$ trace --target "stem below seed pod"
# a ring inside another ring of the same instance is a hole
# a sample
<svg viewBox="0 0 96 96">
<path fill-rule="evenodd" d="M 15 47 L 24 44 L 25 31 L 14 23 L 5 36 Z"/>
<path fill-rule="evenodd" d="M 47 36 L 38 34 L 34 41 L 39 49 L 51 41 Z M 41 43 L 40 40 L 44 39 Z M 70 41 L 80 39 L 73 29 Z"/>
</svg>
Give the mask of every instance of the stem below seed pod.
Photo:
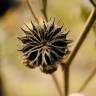
<svg viewBox="0 0 96 96">
<path fill-rule="evenodd" d="M 52 74 L 52 78 L 55 84 L 57 89 L 60 96 L 63 96 L 60 86 L 55 74 Z"/>
<path fill-rule="evenodd" d="M 55 74 L 52 74 L 52 78 L 55 84 L 57 89 L 60 96 L 63 96 L 60 86 L 60 85 Z M 44 16 L 46 21 L 48 21 L 47 12 L 46 14 L 47 8 L 47 0 L 42 0 L 43 8 L 42 7 L 41 11 Z"/>
<path fill-rule="evenodd" d="M 55 84 L 57 89 L 60 96 L 63 96 L 60 86 L 60 85 L 55 74 L 52 74 L 52 78 Z M 46 21 L 48 21 L 47 12 L 46 14 L 47 8 L 47 0 L 42 0 L 43 7 L 41 11 L 44 16 Z"/>
<path fill-rule="evenodd" d="M 38 18 L 33 10 L 33 9 L 29 0 L 26 0 L 27 3 L 32 14 L 37 23 L 40 23 L 42 18 L 41 19 L 39 18 L 38 20 Z M 56 75 L 52 75 L 52 77 L 57 89 L 60 96 L 64 96 L 62 94 L 62 92 L 60 88 L 59 82 L 58 81 Z M 42 1 L 43 3 L 43 8 L 42 12 L 44 16 L 46 21 L 48 21 L 48 20 L 46 12 L 47 4 L 47 0 L 45 2 L 44 0 Z"/>
<path fill-rule="evenodd" d="M 76 43 L 71 54 L 70 55 L 67 61 L 68 62 L 65 62 L 61 64 L 63 68 L 64 69 L 65 69 L 64 72 L 66 80 L 65 78 L 65 96 L 68 96 L 69 90 L 69 81 L 68 83 L 69 79 L 69 70 L 70 72 L 69 68 L 73 60 L 81 46 L 85 39 L 88 34 L 88 33 L 91 28 L 93 24 L 96 19 L 96 6 L 94 6 L 96 4 L 91 0 L 90 1 L 90 3 L 93 5 L 93 9 L 86 23 L 82 32 L 78 38 Z M 65 63 L 67 67 L 67 69 L 64 68 L 66 68 L 64 65 Z"/>
</svg>

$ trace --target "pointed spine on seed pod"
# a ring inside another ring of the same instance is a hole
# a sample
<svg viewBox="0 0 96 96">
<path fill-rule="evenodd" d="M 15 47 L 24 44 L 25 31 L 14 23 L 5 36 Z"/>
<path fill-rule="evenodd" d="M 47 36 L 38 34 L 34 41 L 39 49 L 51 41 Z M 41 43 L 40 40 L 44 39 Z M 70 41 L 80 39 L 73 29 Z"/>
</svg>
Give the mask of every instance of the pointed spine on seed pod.
<svg viewBox="0 0 96 96">
<path fill-rule="evenodd" d="M 48 74 L 48 73 L 50 74 L 56 71 L 59 63 L 57 62 L 59 62 L 70 52 L 68 46 L 70 42 L 71 44 L 71 40 L 69 40 L 68 41 L 67 36 L 69 32 L 65 32 L 63 29 L 63 26 L 61 26 L 61 27 L 55 24 L 55 21 L 51 22 L 44 22 L 43 20 L 43 24 L 34 25 L 32 21 L 31 20 L 32 28 L 29 28 L 26 24 L 26 26 L 28 29 L 27 31 L 22 28 L 20 29 L 26 34 L 22 37 L 17 38 L 23 43 L 23 45 L 20 51 L 22 51 L 24 55 L 24 57 L 27 59 L 23 59 L 26 61 L 26 66 L 29 66 L 27 67 L 32 68 L 39 67 L 41 71 Z"/>
</svg>

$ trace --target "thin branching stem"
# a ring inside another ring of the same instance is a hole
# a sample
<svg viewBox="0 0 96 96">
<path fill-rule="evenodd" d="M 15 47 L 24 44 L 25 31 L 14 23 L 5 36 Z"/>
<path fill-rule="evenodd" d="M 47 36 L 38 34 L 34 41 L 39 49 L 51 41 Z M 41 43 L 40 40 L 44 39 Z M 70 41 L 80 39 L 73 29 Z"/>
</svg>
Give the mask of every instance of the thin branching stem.
<svg viewBox="0 0 96 96">
<path fill-rule="evenodd" d="M 53 75 L 52 76 L 52 77 L 57 89 L 60 96 L 63 96 L 62 93 L 60 86 L 60 85 L 55 74 Z M 33 10 L 33 8 L 32 8 L 30 0 L 26 0 L 27 3 L 32 14 L 37 23 L 40 23 L 41 22 L 39 18 L 38 18 Z M 47 12 L 46 8 L 47 10 L 47 0 L 42 0 L 43 6 L 42 12 L 44 16 L 46 21 L 48 21 L 47 15 L 46 10 Z"/>
<path fill-rule="evenodd" d="M 60 85 L 58 80 L 56 76 L 56 74 L 52 75 L 51 75 L 55 85 L 58 92 L 60 96 L 63 96 L 63 93 L 62 93 Z"/>
<path fill-rule="evenodd" d="M 78 51 L 85 39 L 89 32 L 89 31 L 91 28 L 96 18 L 96 9 L 93 9 L 85 25 L 83 30 L 78 38 L 76 43 L 71 54 L 70 55 L 68 59 L 67 64 L 70 65 L 76 55 Z"/>
<path fill-rule="evenodd" d="M 78 92 L 82 92 L 87 86 L 89 83 L 93 78 L 96 74 L 96 67 L 85 81 L 78 91 Z"/>
<path fill-rule="evenodd" d="M 42 0 L 42 6 L 43 4 L 41 11 L 46 21 L 48 21 L 47 12 L 47 0 Z M 56 85 L 56 88 L 60 96 L 63 96 L 60 86 L 59 82 L 56 76 L 56 74 L 52 74 L 54 75 L 51 75 L 55 85 Z"/>
<path fill-rule="evenodd" d="M 47 12 L 47 0 L 42 0 L 42 7 L 41 11 L 44 16 L 46 21 L 48 21 Z"/>
<path fill-rule="evenodd" d="M 94 0 L 90 0 L 90 2 L 93 6 L 96 10 L 96 1 Z"/>
<path fill-rule="evenodd" d="M 69 93 L 69 72 L 70 70 L 69 70 L 70 66 L 73 60 L 76 55 L 82 44 L 87 36 L 90 29 L 90 30 L 95 20 L 96 20 L 96 6 L 94 6 L 95 5 L 94 2 L 92 0 L 90 0 L 90 2 L 93 5 L 93 9 L 79 37 L 79 36 L 71 54 L 70 55 L 68 59 L 67 62 L 62 63 L 62 65 L 64 70 L 64 77 L 65 77 L 64 80 L 65 80 L 65 96 L 68 96 Z M 67 67 L 66 68 L 64 64 L 66 64 Z M 65 78 L 67 78 L 65 79 Z"/>
<path fill-rule="evenodd" d="M 39 22 L 39 20 L 37 16 L 33 10 L 33 8 L 32 8 L 30 0 L 26 0 L 26 1 L 31 12 L 31 13 L 36 21 L 38 24 Z"/>
<path fill-rule="evenodd" d="M 55 74 L 54 75 L 53 73 L 52 78 L 55 84 L 57 89 L 60 96 L 63 96 L 60 86 L 60 85 Z"/>
<path fill-rule="evenodd" d="M 48 21 L 47 12 L 47 0 L 42 0 L 42 7 L 41 11 L 46 21 Z M 52 74 L 54 75 L 51 75 L 55 85 L 56 85 L 56 88 L 60 96 L 63 96 L 60 86 L 59 82 L 56 76 L 56 74 Z"/>
</svg>

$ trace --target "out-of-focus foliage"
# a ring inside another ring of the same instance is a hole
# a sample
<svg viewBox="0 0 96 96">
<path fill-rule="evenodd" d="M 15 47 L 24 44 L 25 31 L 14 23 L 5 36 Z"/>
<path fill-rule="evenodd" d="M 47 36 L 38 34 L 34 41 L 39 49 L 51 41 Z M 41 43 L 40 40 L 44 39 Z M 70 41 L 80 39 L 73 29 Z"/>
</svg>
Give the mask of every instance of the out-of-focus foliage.
<svg viewBox="0 0 96 96">
<path fill-rule="evenodd" d="M 85 6 L 81 6 L 81 14 L 80 12 L 81 17 L 84 22 L 87 20 L 89 15 L 90 15 L 91 9 Z"/>
<path fill-rule="evenodd" d="M 4 15 L 9 9 L 15 8 L 20 4 L 20 0 L 0 0 L 0 17 Z"/>
<path fill-rule="evenodd" d="M 87 6 L 82 5 L 81 8 L 80 13 L 81 17 L 84 22 L 87 20 L 89 15 L 90 15 L 91 11 L 91 9 Z M 96 19 L 95 22 L 93 26 L 93 29 L 95 32 L 96 35 Z"/>
</svg>

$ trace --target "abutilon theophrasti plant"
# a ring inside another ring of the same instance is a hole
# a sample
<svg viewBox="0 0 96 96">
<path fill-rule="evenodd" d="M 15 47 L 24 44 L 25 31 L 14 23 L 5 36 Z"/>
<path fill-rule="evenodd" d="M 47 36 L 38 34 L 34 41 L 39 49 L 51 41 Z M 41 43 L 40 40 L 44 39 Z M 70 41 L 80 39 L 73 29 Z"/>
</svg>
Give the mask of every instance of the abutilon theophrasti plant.
<svg viewBox="0 0 96 96">
<path fill-rule="evenodd" d="M 31 22 L 32 26 L 32 28 L 30 28 L 26 25 L 28 29 L 29 30 L 23 30 L 25 29 L 21 28 L 25 34 L 24 36 L 18 38 L 22 41 L 23 45 L 21 49 L 19 50 L 23 52 L 24 56 L 24 62 L 26 62 L 26 66 L 28 66 L 30 68 L 40 67 L 40 70 L 45 73 L 52 73 L 57 70 L 58 65 L 61 60 L 65 58 L 64 57 L 69 53 L 68 44 L 72 41 L 67 39 L 68 30 L 67 32 L 63 30 L 63 26 L 59 27 L 61 26 L 56 25 L 54 21 L 50 22 L 43 22 L 43 24 L 38 24 L 36 25 Z"/>
</svg>

